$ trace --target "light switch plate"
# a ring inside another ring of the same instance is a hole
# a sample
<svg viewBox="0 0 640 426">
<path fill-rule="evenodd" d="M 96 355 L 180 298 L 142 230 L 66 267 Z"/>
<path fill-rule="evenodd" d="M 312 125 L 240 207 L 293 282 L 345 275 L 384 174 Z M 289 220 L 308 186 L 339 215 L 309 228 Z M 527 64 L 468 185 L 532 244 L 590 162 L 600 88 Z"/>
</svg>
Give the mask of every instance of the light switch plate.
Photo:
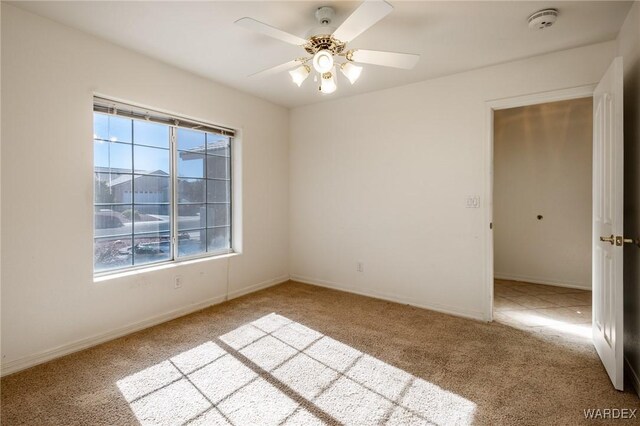
<svg viewBox="0 0 640 426">
<path fill-rule="evenodd" d="M 468 196 L 466 200 L 466 208 L 479 208 L 480 206 L 480 197 L 478 196 Z"/>
</svg>

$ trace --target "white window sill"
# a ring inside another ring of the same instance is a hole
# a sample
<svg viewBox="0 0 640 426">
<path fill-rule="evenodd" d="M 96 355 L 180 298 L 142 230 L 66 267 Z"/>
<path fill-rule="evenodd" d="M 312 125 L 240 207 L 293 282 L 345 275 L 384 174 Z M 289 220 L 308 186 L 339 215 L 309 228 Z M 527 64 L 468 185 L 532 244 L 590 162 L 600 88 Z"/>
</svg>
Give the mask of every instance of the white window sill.
<svg viewBox="0 0 640 426">
<path fill-rule="evenodd" d="M 120 272 L 106 273 L 103 275 L 94 276 L 93 282 L 98 283 L 116 279 L 138 275 L 161 270 L 174 268 L 198 263 L 218 260 L 226 258 L 230 258 L 241 254 L 237 252 L 232 252 L 234 253 L 223 254 L 215 256 L 207 256 L 191 259 L 172 261 L 167 262 L 150 266 L 144 266 L 134 269 Z"/>
</svg>

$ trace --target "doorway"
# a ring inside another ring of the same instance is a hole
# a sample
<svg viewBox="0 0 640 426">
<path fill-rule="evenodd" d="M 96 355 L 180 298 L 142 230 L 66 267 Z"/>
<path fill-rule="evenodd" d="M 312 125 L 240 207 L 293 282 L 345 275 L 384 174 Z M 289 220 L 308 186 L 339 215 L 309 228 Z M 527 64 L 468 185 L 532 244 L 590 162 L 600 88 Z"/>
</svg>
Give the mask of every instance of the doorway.
<svg viewBox="0 0 640 426">
<path fill-rule="evenodd" d="M 587 339 L 591 339 L 591 306 L 592 155 L 592 136 L 593 112 L 592 97 L 579 98 L 501 109 L 494 112 L 493 166 L 494 278 L 494 320 L 515 327 L 534 327 L 577 336 Z"/>
<path fill-rule="evenodd" d="M 494 299 L 494 246 L 493 223 L 494 133 L 494 113 L 499 110 L 581 98 L 591 98 L 593 103 L 592 126 L 593 130 L 592 197 L 592 312 L 592 343 L 614 387 L 619 390 L 624 390 L 624 375 L 623 359 L 624 337 L 622 330 L 623 322 L 623 247 L 625 243 L 634 243 L 634 239 L 623 236 L 623 194 L 624 176 L 623 153 L 624 146 L 623 129 L 623 57 L 616 57 L 597 85 L 586 86 L 493 101 L 486 102 L 488 136 L 485 152 L 485 191 L 489 201 L 484 209 L 488 226 L 485 235 L 485 277 L 486 293 L 485 316 L 489 321 L 493 321 Z M 564 214 L 571 215 L 570 209 Z"/>
<path fill-rule="evenodd" d="M 484 210 L 487 225 L 485 243 L 485 292 L 486 296 L 484 316 L 488 322 L 494 320 L 494 287 L 495 283 L 494 266 L 494 207 L 493 202 L 494 190 L 494 120 L 496 112 L 504 110 L 579 99 L 592 98 L 597 85 L 588 85 L 578 87 L 509 98 L 487 101 L 486 106 L 487 137 L 484 154 L 486 167 L 485 179 L 484 183 L 488 201 Z M 539 213 L 535 213 L 536 220 Z"/>
</svg>

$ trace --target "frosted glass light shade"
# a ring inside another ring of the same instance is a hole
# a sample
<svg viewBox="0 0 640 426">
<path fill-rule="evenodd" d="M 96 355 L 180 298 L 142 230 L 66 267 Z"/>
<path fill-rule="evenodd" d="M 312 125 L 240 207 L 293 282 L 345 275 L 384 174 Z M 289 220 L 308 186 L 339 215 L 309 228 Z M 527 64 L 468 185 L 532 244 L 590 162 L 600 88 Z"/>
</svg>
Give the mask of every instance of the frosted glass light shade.
<svg viewBox="0 0 640 426">
<path fill-rule="evenodd" d="M 330 94 L 336 91 L 337 87 L 335 80 L 335 68 L 332 72 L 326 72 L 321 75 L 321 80 L 320 91 L 325 94 Z"/>
<path fill-rule="evenodd" d="M 350 62 L 345 62 L 347 63 L 342 64 L 340 68 L 344 76 L 349 80 L 352 85 L 357 81 L 361 74 L 363 68 L 354 64 Z"/>
<path fill-rule="evenodd" d="M 294 83 L 299 87 L 300 87 L 303 82 L 307 79 L 310 73 L 310 67 L 306 65 L 303 65 L 291 71 L 289 71 L 289 73 Z"/>
</svg>

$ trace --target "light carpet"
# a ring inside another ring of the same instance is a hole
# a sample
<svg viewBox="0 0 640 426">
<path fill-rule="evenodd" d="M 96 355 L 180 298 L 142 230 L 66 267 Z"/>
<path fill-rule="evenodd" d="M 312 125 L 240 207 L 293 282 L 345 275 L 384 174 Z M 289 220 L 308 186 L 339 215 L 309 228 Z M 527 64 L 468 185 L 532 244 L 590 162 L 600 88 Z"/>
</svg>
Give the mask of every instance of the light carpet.
<svg viewBox="0 0 640 426">
<path fill-rule="evenodd" d="M 370 425 L 381 424 L 573 424 L 594 423 L 584 419 L 585 408 L 640 408 L 640 400 L 631 390 L 615 392 L 589 340 L 544 328 L 514 328 L 498 323 L 484 323 L 342 292 L 291 282 L 267 289 L 3 378 L 1 384 L 1 420 L 3 425 L 72 425 L 187 424 L 208 425 L 331 424 Z"/>
</svg>

